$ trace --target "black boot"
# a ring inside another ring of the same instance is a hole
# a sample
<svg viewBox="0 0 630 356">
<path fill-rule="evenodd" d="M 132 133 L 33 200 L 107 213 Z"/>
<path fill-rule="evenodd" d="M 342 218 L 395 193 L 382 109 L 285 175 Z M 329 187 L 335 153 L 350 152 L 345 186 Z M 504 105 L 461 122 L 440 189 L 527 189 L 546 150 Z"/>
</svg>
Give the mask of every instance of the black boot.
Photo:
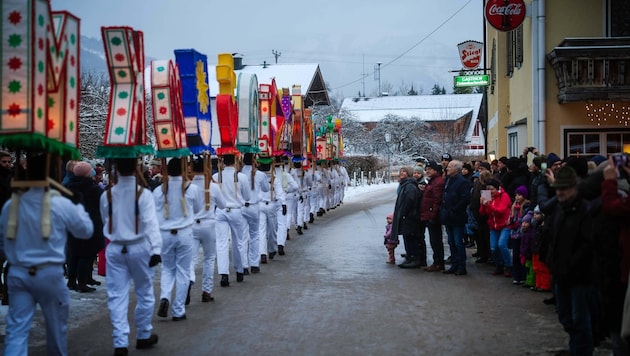
<svg viewBox="0 0 630 356">
<path fill-rule="evenodd" d="M 303 233 L 302 228 L 301 226 L 297 226 L 296 229 L 296 230 L 298 234 L 298 235 L 302 235 Z"/>
<path fill-rule="evenodd" d="M 191 299 L 190 294 L 193 283 L 194 282 L 190 281 L 189 284 L 187 292 L 187 296 L 185 301 L 185 305 L 189 305 Z"/>
<path fill-rule="evenodd" d="M 308 227 L 307 223 L 304 223 L 303 225 L 303 229 L 306 230 L 308 229 Z"/>
<path fill-rule="evenodd" d="M 228 274 L 221 274 L 221 278 L 220 285 L 222 287 L 228 287 L 229 285 L 229 279 Z"/>
<path fill-rule="evenodd" d="M 309 215 L 309 223 L 313 223 L 314 221 L 314 215 L 315 214 L 311 213 Z"/>
</svg>

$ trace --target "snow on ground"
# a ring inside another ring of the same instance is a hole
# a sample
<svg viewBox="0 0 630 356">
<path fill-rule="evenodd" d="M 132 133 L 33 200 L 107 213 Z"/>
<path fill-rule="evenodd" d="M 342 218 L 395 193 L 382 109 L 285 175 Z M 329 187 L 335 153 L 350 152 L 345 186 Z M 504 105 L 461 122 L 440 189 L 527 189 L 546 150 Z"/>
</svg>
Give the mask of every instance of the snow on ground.
<svg viewBox="0 0 630 356">
<path fill-rule="evenodd" d="M 91 293 L 81 293 L 74 291 L 70 291 L 70 308 L 68 326 L 69 330 L 79 327 L 84 324 L 104 313 L 108 313 L 106 302 L 107 298 L 105 282 L 105 277 L 98 276 L 95 269 L 94 275 L 94 279 L 102 283 L 102 286 L 95 286 L 96 291 Z M 344 202 L 353 202 L 368 198 L 371 193 L 391 188 L 397 185 L 397 181 L 391 183 L 366 185 L 346 188 Z M 40 346 L 45 344 L 45 321 L 39 307 L 35 314 L 28 344 Z M 9 306 L 0 306 L 0 350 L 4 350 L 4 337 L 6 334 L 6 317 Z M 159 275 L 159 271 L 156 271 L 156 279 Z"/>
</svg>

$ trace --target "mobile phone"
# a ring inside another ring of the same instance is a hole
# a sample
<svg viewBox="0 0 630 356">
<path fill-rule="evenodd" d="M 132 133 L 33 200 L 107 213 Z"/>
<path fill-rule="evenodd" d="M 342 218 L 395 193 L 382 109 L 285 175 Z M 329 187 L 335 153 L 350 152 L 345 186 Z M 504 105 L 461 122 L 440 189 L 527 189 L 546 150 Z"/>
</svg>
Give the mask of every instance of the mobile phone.
<svg viewBox="0 0 630 356">
<path fill-rule="evenodd" d="M 542 162 L 544 163 L 541 163 L 541 169 L 542 171 L 546 171 L 547 167 L 547 163 L 546 162 Z"/>
<path fill-rule="evenodd" d="M 622 167 L 627 166 L 628 158 L 625 154 L 615 154 L 617 155 L 613 155 L 613 160 L 618 172 L 618 177 L 621 178 L 627 178 L 627 174 L 625 170 Z"/>
</svg>

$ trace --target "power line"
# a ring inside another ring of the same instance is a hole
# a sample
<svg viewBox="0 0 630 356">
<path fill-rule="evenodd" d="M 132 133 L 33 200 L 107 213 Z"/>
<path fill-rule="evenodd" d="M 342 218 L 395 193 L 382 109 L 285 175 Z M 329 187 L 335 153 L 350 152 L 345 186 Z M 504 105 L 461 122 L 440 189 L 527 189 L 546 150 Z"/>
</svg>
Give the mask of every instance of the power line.
<svg viewBox="0 0 630 356">
<path fill-rule="evenodd" d="M 381 65 L 381 69 L 390 65 L 421 44 L 439 30 L 445 25 L 454 17 L 464 9 L 468 4 L 472 2 L 472 0 L 470 0 L 457 10 L 439 25 L 411 47 L 390 61 Z M 343 88 L 356 83 L 364 79 L 363 75 L 362 77 L 353 81 L 337 87 L 330 90 L 335 90 Z M 370 76 L 368 73 L 365 77 Z"/>
</svg>

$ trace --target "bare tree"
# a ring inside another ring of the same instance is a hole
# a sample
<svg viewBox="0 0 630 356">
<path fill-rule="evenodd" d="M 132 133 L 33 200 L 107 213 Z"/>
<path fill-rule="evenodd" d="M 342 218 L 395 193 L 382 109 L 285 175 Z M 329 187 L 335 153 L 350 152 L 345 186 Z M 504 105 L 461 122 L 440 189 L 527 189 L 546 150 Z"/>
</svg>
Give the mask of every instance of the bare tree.
<svg viewBox="0 0 630 356">
<path fill-rule="evenodd" d="M 80 145 L 79 149 L 82 157 L 89 159 L 93 159 L 97 147 L 103 143 L 105 125 L 108 113 L 108 107 L 110 92 L 109 78 L 106 74 L 98 73 L 82 73 L 81 78 L 81 95 L 79 116 L 80 120 L 79 127 L 79 137 Z"/>
</svg>

